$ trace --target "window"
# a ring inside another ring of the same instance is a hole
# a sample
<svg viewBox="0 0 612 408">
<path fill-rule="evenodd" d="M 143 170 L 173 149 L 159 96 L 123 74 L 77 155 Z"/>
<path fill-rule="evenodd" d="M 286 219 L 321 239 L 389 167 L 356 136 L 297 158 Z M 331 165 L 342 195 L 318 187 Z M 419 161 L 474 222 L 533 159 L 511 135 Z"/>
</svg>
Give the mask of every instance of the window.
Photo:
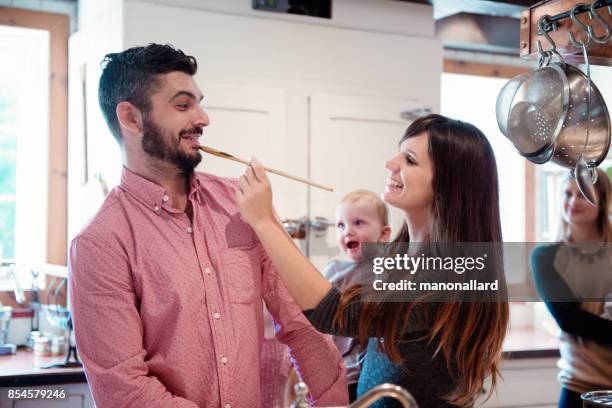
<svg viewBox="0 0 612 408">
<path fill-rule="evenodd" d="M 0 26 L 0 120 L 0 257 L 7 259 L 14 259 L 19 263 L 37 264 L 47 262 L 48 163 L 49 117 L 49 31 L 17 27 Z M 9 289 L 13 283 L 0 277 L 0 289 Z M 28 276 L 23 276 L 26 284 Z"/>
<path fill-rule="evenodd" d="M 557 240 L 559 229 L 559 222 L 561 218 L 562 196 L 561 188 L 570 170 L 552 163 L 547 163 L 539 168 L 536 174 L 537 190 L 537 214 L 536 235 L 538 242 L 549 242 Z M 598 167 L 607 172 L 608 176 L 612 181 L 612 158 L 610 152 L 607 158 Z"/>
<path fill-rule="evenodd" d="M 526 189 L 525 174 L 525 160 L 515 150 L 512 144 L 500 131 L 497 124 L 495 110 L 497 95 L 508 79 L 483 76 L 456 74 L 444 72 L 441 78 L 441 111 L 443 115 L 469 122 L 478 127 L 487 137 L 494 151 L 497 163 L 500 193 L 500 209 L 503 237 L 505 242 L 526 242 L 526 222 L 525 193 Z"/>
<path fill-rule="evenodd" d="M 500 210 L 503 238 L 504 242 L 530 242 L 538 235 L 533 223 L 535 213 L 539 214 L 548 210 L 549 201 L 543 200 L 543 196 L 553 197 L 549 194 L 537 194 L 534 174 L 539 175 L 541 170 L 531 165 L 517 152 L 512 144 L 499 130 L 496 118 L 496 97 L 509 78 L 487 76 L 487 71 L 481 68 L 472 74 L 469 67 L 460 69 L 466 74 L 458 73 L 453 69 L 449 72 L 443 73 L 441 81 L 441 110 L 442 114 L 472 123 L 486 135 L 494 151 L 497 163 L 500 193 Z M 555 329 L 554 323 L 541 302 L 510 302 L 511 332 L 517 334 L 507 339 L 506 350 L 525 348 L 551 347 L 549 343 L 555 344 L 550 335 Z M 526 256 L 519 259 L 505 258 L 507 283 L 513 287 L 513 294 L 531 292 L 528 260 Z M 541 344 L 530 344 L 523 339 L 532 339 L 535 332 L 545 331 L 541 338 L 546 340 Z M 520 72 L 510 72 L 503 76 L 512 77 Z M 449 66 L 454 66 L 446 60 L 445 69 Z"/>
</svg>

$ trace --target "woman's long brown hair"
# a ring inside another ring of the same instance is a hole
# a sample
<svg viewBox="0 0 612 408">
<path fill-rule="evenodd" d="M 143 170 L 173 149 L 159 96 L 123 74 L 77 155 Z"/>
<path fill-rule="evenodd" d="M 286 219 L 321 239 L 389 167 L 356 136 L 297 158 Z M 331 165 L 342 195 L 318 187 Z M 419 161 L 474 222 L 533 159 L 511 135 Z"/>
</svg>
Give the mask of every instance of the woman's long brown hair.
<svg viewBox="0 0 612 408">
<path fill-rule="evenodd" d="M 418 119 L 409 126 L 400 142 L 422 134 L 428 134 L 428 152 L 434 166 L 432 184 L 433 194 L 432 211 L 433 227 L 430 241 L 445 243 L 478 242 L 502 242 L 500 219 L 497 169 L 493 151 L 485 136 L 473 125 L 433 114 Z M 492 392 L 500 374 L 499 366 L 509 318 L 508 302 L 479 302 L 451 301 L 443 303 L 418 303 L 419 308 L 432 313 L 433 324 L 430 328 L 426 339 L 442 352 L 446 360 L 448 369 L 455 381 L 455 387 L 452 392 L 444 397 L 448 402 L 461 406 L 472 405 L 482 389 L 486 376 L 491 376 Z M 364 302 L 360 318 L 359 337 L 364 343 L 373 329 L 376 337 L 386 339 L 379 345 L 394 363 L 403 364 L 403 359 L 396 345 L 405 331 L 409 315 L 418 304 L 414 302 Z M 344 292 L 335 318 L 339 326 L 344 326 L 343 315 L 348 305 L 360 297 L 363 288 L 356 286 Z M 405 223 L 392 243 L 405 243 L 411 240 Z"/>
</svg>

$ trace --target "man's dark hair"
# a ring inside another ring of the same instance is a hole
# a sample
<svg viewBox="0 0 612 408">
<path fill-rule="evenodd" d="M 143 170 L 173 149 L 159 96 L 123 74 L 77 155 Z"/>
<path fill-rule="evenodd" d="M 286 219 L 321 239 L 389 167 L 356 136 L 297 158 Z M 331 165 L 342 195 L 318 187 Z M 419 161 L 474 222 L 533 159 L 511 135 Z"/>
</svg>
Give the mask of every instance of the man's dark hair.
<svg viewBox="0 0 612 408">
<path fill-rule="evenodd" d="M 150 96 L 158 89 L 160 82 L 158 75 L 178 71 L 191 75 L 195 74 L 197 70 L 197 63 L 195 58 L 186 54 L 170 45 L 150 44 L 145 47 L 134 47 L 119 53 L 108 53 L 101 62 L 102 71 L 98 91 L 98 100 L 105 119 L 116 140 L 121 144 L 122 138 L 119 122 L 116 113 L 116 107 L 120 102 L 125 101 L 132 103 L 146 115 L 150 110 Z"/>
</svg>

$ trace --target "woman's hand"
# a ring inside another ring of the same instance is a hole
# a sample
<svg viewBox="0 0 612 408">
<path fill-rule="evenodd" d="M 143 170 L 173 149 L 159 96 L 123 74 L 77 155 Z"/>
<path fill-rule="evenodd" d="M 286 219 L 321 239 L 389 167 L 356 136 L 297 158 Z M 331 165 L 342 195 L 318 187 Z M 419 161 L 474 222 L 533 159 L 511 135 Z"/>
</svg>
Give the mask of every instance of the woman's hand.
<svg viewBox="0 0 612 408">
<path fill-rule="evenodd" d="M 273 208 L 271 187 L 264 168 L 256 159 L 252 159 L 251 166 L 247 167 L 244 175 L 239 178 L 239 186 L 234 197 L 242 215 L 254 230 L 267 254 L 283 282 L 299 306 L 304 310 L 311 309 L 317 306 L 331 288 L 331 284 L 325 279 L 302 253 L 283 228 Z"/>
<path fill-rule="evenodd" d="M 239 179 L 239 187 L 235 193 L 235 199 L 241 214 L 254 229 L 261 224 L 269 222 L 274 222 L 274 210 L 272 202 L 272 194 L 271 187 L 264 168 L 256 158 L 252 158 L 251 165 L 246 167 L 245 172 Z"/>
</svg>

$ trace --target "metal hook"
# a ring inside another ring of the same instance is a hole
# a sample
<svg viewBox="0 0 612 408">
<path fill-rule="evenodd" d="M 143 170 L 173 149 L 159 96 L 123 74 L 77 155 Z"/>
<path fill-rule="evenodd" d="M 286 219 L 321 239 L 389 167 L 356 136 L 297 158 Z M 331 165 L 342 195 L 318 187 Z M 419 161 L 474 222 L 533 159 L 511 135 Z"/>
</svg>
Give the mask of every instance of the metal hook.
<svg viewBox="0 0 612 408">
<path fill-rule="evenodd" d="M 587 29 L 590 37 L 597 43 L 602 44 L 606 44 L 612 35 L 612 31 L 610 26 L 607 22 L 602 16 L 598 14 L 595 7 L 598 1 L 596 0 L 591 3 L 590 8 L 590 12 L 594 15 L 595 19 L 603 25 L 605 32 L 603 36 L 599 37 L 594 34 L 592 26 L 589 25 Z M 610 6 L 608 6 L 608 10 L 610 13 Z"/>
<path fill-rule="evenodd" d="M 540 39 L 538 39 L 537 44 L 537 48 L 540 55 L 540 67 L 545 60 L 550 56 L 551 52 L 556 52 L 556 45 L 554 41 L 547 32 L 544 28 L 544 24 L 547 19 L 550 18 L 550 15 L 542 15 L 538 21 L 539 34 L 543 35 L 547 40 L 551 46 L 551 49 L 546 51 L 543 50 L 543 47 Z"/>
<path fill-rule="evenodd" d="M 593 37 L 591 36 L 592 28 L 590 25 L 585 24 L 577 18 L 576 14 L 577 10 L 581 7 L 586 7 L 586 4 L 582 3 L 578 3 L 575 7 L 571 9 L 570 14 L 572 21 L 579 26 L 586 32 L 588 36 L 588 40 L 586 41 L 583 40 L 579 41 L 576 40 L 573 31 L 569 31 L 568 34 L 570 41 L 574 47 L 581 48 L 590 46 L 593 41 Z"/>
</svg>

